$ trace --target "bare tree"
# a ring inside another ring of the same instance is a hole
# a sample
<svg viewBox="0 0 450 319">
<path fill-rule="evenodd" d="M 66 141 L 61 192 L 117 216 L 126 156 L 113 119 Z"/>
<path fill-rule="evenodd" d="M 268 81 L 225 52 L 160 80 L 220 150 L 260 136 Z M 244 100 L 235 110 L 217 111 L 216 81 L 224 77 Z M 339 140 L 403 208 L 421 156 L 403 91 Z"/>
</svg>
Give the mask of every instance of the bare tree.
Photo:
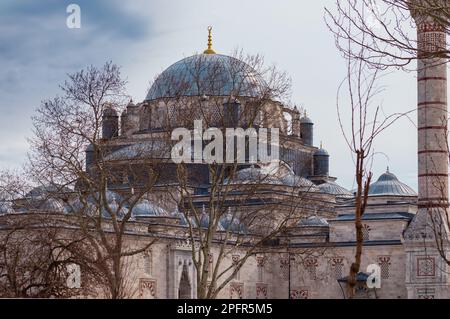
<svg viewBox="0 0 450 319">
<path fill-rule="evenodd" d="M 395 113 L 386 116 L 375 99 L 382 92 L 382 88 L 377 84 L 381 76 L 378 68 L 373 69 L 361 58 L 355 59 L 348 55 L 347 60 L 347 76 L 338 89 L 337 104 L 338 117 L 342 133 L 352 154 L 355 165 L 355 178 L 357 186 L 355 192 L 355 225 L 356 241 L 355 258 L 350 267 L 348 282 L 348 295 L 351 299 L 354 295 L 354 289 L 357 282 L 357 275 L 360 270 L 363 250 L 363 226 L 362 221 L 367 205 L 369 190 L 372 178 L 371 165 L 374 154 L 374 142 L 379 134 L 394 123 L 399 118 L 410 113 Z M 340 92 L 344 87 L 347 91 L 346 99 L 342 102 L 340 98 Z M 360 57 L 364 56 L 365 48 L 362 46 Z M 350 113 L 349 118 L 343 116 Z M 343 104 L 349 106 L 343 108 Z"/>
<path fill-rule="evenodd" d="M 118 113 L 128 100 L 125 94 L 125 81 L 121 78 L 119 68 L 109 61 L 101 68 L 91 67 L 70 75 L 68 80 L 61 86 L 63 95 L 43 102 L 33 119 L 35 135 L 30 141 L 32 148 L 28 173 L 36 184 L 47 189 L 45 199 L 54 198 L 63 200 L 65 209 L 70 217 L 65 220 L 66 224 L 73 226 L 73 235 L 81 239 L 81 244 L 67 248 L 74 257 L 103 275 L 107 296 L 114 298 L 123 298 L 130 297 L 125 283 L 127 275 L 125 271 L 124 262 L 126 258 L 146 251 L 156 239 L 151 240 L 139 246 L 125 244 L 130 227 L 134 207 L 145 195 L 151 191 L 158 177 L 157 166 L 153 160 L 141 156 L 138 163 L 131 161 L 117 165 L 108 160 L 108 156 L 113 151 L 108 143 L 118 135 L 119 126 L 114 123 Z M 55 186 L 48 191 L 48 185 Z M 126 189 L 119 188 L 125 183 Z"/>
<path fill-rule="evenodd" d="M 84 264 L 82 268 L 84 273 L 82 285 L 74 285 L 69 283 L 72 265 L 82 265 L 69 251 L 69 247 L 81 250 L 79 239 L 66 232 L 62 226 L 61 219 L 52 212 L 31 212 L 24 214 L 20 211 L 15 211 L 15 200 L 23 199 L 30 188 L 23 176 L 16 172 L 2 171 L 0 175 L 0 226 L 2 230 L 0 234 L 0 297 L 37 298 L 62 297 L 64 298 L 92 293 L 93 289 L 97 286 L 99 277 L 93 269 L 86 269 Z M 32 209 L 31 205 L 22 201 L 20 209 Z"/>
<path fill-rule="evenodd" d="M 450 2 L 446 0 L 347 0 L 335 2 L 335 8 L 327 7 L 325 11 L 325 20 L 330 30 L 334 35 L 338 49 L 347 57 L 355 59 L 361 59 L 372 66 L 383 69 L 391 67 L 410 69 L 410 63 L 424 56 L 419 54 L 418 40 L 416 32 L 416 25 L 411 16 L 417 15 L 428 16 L 433 22 L 438 27 L 445 33 L 449 33 Z M 440 57 L 446 60 L 450 57 L 450 52 L 446 46 L 441 46 L 436 50 L 428 51 L 427 57 Z M 430 37 L 425 45 L 435 46 L 435 40 Z"/>
</svg>

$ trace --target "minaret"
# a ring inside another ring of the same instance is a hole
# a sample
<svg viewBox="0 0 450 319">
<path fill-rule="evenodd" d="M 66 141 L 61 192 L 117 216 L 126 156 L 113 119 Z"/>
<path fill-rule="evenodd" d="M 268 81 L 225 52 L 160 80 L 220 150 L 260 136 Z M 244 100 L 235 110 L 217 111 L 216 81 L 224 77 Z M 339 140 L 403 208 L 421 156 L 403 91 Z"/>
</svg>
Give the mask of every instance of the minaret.
<svg viewBox="0 0 450 319">
<path fill-rule="evenodd" d="M 420 210 L 434 208 L 448 207 L 448 159 L 447 136 L 447 78 L 446 57 L 440 58 L 437 53 L 445 49 L 446 45 L 446 30 L 429 16 L 413 10 L 413 16 L 417 25 L 418 51 L 418 166 L 418 202 Z"/>
<path fill-rule="evenodd" d="M 446 58 L 440 52 L 446 49 L 446 30 L 436 19 L 439 11 L 431 13 L 429 9 L 425 8 L 427 3 L 420 0 L 410 0 L 410 10 L 417 27 L 417 46 L 418 118 L 418 212 L 404 233 L 406 258 L 406 285 L 409 298 L 446 298 L 450 297 L 449 282 L 447 265 L 436 248 L 435 232 L 440 226 L 438 238 L 442 239 L 446 250 L 447 234 L 446 215 L 448 211 L 448 158 L 447 135 L 447 81 Z"/>
</svg>

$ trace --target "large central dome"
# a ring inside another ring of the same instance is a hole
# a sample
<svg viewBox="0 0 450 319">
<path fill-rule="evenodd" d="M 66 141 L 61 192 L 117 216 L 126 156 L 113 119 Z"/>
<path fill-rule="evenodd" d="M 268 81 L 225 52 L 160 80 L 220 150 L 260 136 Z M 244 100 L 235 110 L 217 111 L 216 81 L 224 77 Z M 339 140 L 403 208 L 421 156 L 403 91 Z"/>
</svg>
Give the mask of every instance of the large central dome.
<svg viewBox="0 0 450 319">
<path fill-rule="evenodd" d="M 161 98 L 165 98 L 185 96 L 223 96 L 246 97 L 259 97 L 264 91 L 265 83 L 263 79 L 254 69 L 244 62 L 233 57 L 219 54 L 198 54 L 183 59 L 173 64 L 159 75 L 150 89 L 146 97 L 145 101 L 155 100 Z"/>
</svg>

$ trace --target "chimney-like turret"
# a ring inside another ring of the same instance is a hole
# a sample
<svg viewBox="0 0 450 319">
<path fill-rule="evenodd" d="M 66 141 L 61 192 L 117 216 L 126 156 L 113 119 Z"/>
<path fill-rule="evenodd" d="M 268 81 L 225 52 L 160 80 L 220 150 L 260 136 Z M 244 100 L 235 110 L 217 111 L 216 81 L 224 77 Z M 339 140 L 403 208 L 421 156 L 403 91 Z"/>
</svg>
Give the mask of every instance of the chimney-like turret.
<svg viewBox="0 0 450 319">
<path fill-rule="evenodd" d="M 307 116 L 306 111 L 304 115 L 300 120 L 300 134 L 304 144 L 309 146 L 313 146 L 313 127 L 314 125 L 311 119 Z"/>
<path fill-rule="evenodd" d="M 103 113 L 102 120 L 103 121 L 102 126 L 102 137 L 105 139 L 109 139 L 114 138 L 119 136 L 119 117 L 117 113 L 112 107 L 108 106 L 104 111 Z"/>
</svg>

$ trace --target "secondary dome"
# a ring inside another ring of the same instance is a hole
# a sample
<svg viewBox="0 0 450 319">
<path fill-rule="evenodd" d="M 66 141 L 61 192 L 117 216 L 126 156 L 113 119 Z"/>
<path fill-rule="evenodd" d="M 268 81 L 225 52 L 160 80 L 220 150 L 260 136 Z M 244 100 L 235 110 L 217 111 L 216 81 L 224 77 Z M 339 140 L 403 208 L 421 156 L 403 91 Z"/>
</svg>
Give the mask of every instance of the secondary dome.
<svg viewBox="0 0 450 319">
<path fill-rule="evenodd" d="M 381 196 L 385 195 L 402 196 L 417 196 L 416 192 L 411 188 L 407 185 L 399 181 L 397 177 L 387 169 L 387 171 L 379 177 L 379 179 L 374 183 L 370 185 L 369 190 L 369 196 Z"/>
<path fill-rule="evenodd" d="M 133 216 L 138 217 L 160 217 L 169 216 L 169 213 L 165 210 L 159 206 L 153 203 L 146 199 L 142 199 L 134 208 L 133 206 L 132 212 Z"/>
<path fill-rule="evenodd" d="M 349 191 L 335 182 L 333 181 L 329 181 L 318 186 L 321 191 L 325 193 L 334 195 L 339 198 L 352 198 L 353 194 Z"/>
<path fill-rule="evenodd" d="M 183 59 L 171 65 L 157 77 L 146 96 L 145 101 L 155 100 L 161 98 L 188 96 L 223 96 L 246 97 L 258 97 L 263 91 L 265 81 L 254 69 L 244 62 L 238 59 L 229 56 L 218 54 L 206 54 L 204 53 L 191 56 Z"/>
</svg>

